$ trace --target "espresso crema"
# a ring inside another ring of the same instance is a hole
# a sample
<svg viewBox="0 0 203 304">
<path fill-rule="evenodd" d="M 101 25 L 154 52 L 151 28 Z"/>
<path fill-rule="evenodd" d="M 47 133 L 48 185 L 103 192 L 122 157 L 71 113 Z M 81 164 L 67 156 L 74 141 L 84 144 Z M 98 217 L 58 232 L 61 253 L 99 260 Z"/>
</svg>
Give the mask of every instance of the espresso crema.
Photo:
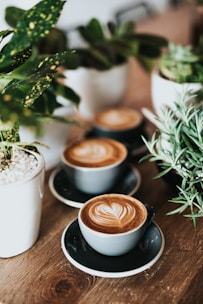
<svg viewBox="0 0 203 304">
<path fill-rule="evenodd" d="M 142 121 L 142 115 L 138 111 L 128 108 L 123 107 L 119 108 L 112 108 L 106 109 L 96 114 L 94 121 L 95 125 L 102 128 L 106 128 L 110 130 L 121 130 L 130 129 L 140 125 Z"/>
<path fill-rule="evenodd" d="M 109 166 L 120 162 L 127 157 L 127 150 L 125 146 L 119 142 L 111 139 L 103 138 L 91 138 L 89 139 L 84 139 L 73 144 L 67 147 L 67 148 L 64 152 L 64 156 L 68 163 L 74 165 L 82 167 L 100 167 Z"/>
<path fill-rule="evenodd" d="M 140 226 L 146 219 L 147 213 L 145 208 L 140 202 L 133 198 L 124 195 L 110 194 L 94 197 L 83 209 L 81 213 L 81 218 L 84 223 L 90 228 L 97 231 L 110 234 L 121 233 L 126 232 Z"/>
</svg>

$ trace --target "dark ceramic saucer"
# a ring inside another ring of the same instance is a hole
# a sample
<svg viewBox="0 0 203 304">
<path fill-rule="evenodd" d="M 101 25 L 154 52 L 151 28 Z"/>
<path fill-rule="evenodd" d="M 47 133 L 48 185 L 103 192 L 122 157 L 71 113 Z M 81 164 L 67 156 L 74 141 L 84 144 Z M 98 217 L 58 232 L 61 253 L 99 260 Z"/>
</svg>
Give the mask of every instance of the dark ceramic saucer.
<svg viewBox="0 0 203 304">
<path fill-rule="evenodd" d="M 79 227 L 77 219 L 76 219 L 67 226 L 62 234 L 61 243 L 63 252 L 67 259 L 77 268 L 89 274 L 102 277 L 113 278 L 125 277 L 137 274 L 149 268 L 154 264 L 155 264 L 162 254 L 165 243 L 164 236 L 161 230 L 156 223 L 152 222 L 146 231 L 141 241 L 135 248 L 125 255 L 114 257 L 106 256 L 98 253 L 89 246 L 82 236 Z"/>
<path fill-rule="evenodd" d="M 72 207 L 81 208 L 84 203 L 95 195 L 91 194 L 84 193 L 75 188 L 75 187 L 71 182 L 62 168 L 54 170 L 49 179 L 49 187 L 53 195 L 60 201 Z M 132 166 L 128 166 L 116 184 L 109 192 L 125 194 L 132 195 L 138 190 L 140 186 L 141 180 L 140 174 L 138 170 Z"/>
</svg>

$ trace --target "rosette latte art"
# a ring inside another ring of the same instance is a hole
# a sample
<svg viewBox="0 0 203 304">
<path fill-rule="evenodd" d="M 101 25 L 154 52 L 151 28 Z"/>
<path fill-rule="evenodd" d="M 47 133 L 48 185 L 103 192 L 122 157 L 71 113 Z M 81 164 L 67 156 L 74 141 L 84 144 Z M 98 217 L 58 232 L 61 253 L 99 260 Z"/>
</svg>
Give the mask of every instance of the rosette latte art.
<svg viewBox="0 0 203 304">
<path fill-rule="evenodd" d="M 126 157 L 126 149 L 118 142 L 114 141 L 110 139 L 94 138 L 86 139 L 81 141 L 74 144 L 67 150 L 65 155 L 68 162 L 75 165 L 85 167 L 99 167 L 108 166 L 119 162 Z"/>
<path fill-rule="evenodd" d="M 113 196 L 109 195 L 109 197 L 97 198 L 94 199 L 92 204 L 88 205 L 85 212 L 85 216 L 83 219 L 89 227 L 96 230 L 101 232 L 114 233 L 121 233 L 126 232 L 130 230 L 139 226 L 144 220 L 146 215 L 143 208 L 139 205 L 135 203 L 135 201 L 130 198 L 124 200 L 122 199 L 118 199 L 118 197 L 114 198 Z"/>
</svg>

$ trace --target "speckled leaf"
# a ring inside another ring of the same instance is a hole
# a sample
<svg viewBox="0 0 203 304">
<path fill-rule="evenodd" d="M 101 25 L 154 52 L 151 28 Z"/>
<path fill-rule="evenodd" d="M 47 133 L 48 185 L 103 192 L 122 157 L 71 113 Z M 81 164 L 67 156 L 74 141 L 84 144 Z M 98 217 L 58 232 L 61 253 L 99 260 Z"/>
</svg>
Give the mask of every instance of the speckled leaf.
<svg viewBox="0 0 203 304">
<path fill-rule="evenodd" d="M 62 63 L 63 60 L 67 55 L 66 51 L 62 53 L 58 53 L 45 58 L 44 60 L 38 63 L 31 69 L 24 72 L 23 75 L 24 79 L 20 80 L 15 79 L 8 83 L 3 92 L 3 93 L 8 94 L 14 95 L 14 90 L 21 88 L 21 91 L 25 91 L 25 97 L 21 96 L 21 100 L 24 100 L 24 103 L 28 106 L 32 105 L 35 99 L 41 95 L 45 89 L 49 87 L 55 75 L 57 67 Z"/>
<path fill-rule="evenodd" d="M 2 30 L 4 31 L 0 31 L 0 41 L 7 36 L 13 32 L 14 31 L 8 30 Z"/>
<path fill-rule="evenodd" d="M 26 12 L 17 24 L 16 28 L 12 37 L 8 44 L 4 48 L 1 53 L 0 66 L 3 61 L 4 63 L 8 61 L 8 64 L 10 64 L 10 60 L 19 53 L 24 51 L 28 49 L 31 45 L 42 38 L 46 36 L 55 25 L 59 17 L 65 1 L 57 0 L 43 0 Z M 46 8 L 49 7 L 49 9 Z"/>
<path fill-rule="evenodd" d="M 20 66 L 26 62 L 29 58 L 30 57 L 32 52 L 31 48 L 27 49 L 22 52 L 19 52 L 19 53 L 12 57 L 8 56 L 3 56 L 2 59 L 2 63 L 0 59 L 0 73 L 7 73 Z"/>
</svg>

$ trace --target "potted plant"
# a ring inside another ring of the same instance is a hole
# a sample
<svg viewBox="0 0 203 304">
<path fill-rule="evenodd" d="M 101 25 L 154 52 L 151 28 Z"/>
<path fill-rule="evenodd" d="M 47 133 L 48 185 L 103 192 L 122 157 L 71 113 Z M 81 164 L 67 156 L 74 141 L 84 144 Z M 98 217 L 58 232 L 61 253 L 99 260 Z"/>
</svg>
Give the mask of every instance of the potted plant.
<svg viewBox="0 0 203 304">
<path fill-rule="evenodd" d="M 169 183 L 177 188 L 178 195 L 169 201 L 172 202 L 179 206 L 174 210 L 167 213 L 170 214 L 182 213 L 187 217 L 191 218 L 195 228 L 196 226 L 196 219 L 203 216 L 203 196 L 202 192 L 203 186 L 202 163 L 203 145 L 203 131 L 202 127 L 203 123 L 203 115 L 202 117 L 203 105 L 198 101 L 202 100 L 203 94 L 193 96 L 190 91 L 186 91 L 182 93 L 174 104 L 175 109 L 167 108 L 163 114 L 162 118 L 156 117 L 157 123 L 157 129 L 150 140 L 143 139 L 149 151 L 149 153 L 142 158 L 142 161 L 148 159 L 157 163 L 160 172 L 156 177 L 158 178 L 164 177 Z"/>
<path fill-rule="evenodd" d="M 79 109 L 80 114 L 85 118 L 92 119 L 97 111 L 108 106 L 114 106 L 122 102 L 128 81 L 129 63 L 129 58 L 135 57 L 147 71 L 151 70 L 155 60 L 160 56 L 162 47 L 167 45 L 167 40 L 162 37 L 154 35 L 135 33 L 135 23 L 131 21 L 119 24 L 110 22 L 103 26 L 98 19 L 93 18 L 85 25 L 75 28 L 81 39 L 81 45 L 74 47 L 76 58 L 76 64 L 73 69 L 69 64 L 65 64 L 67 80 L 66 80 L 69 85 L 78 92 L 81 98 Z"/>
<path fill-rule="evenodd" d="M 36 136 L 35 131 L 27 126 L 20 126 L 20 132 L 21 140 L 29 142 L 36 141 L 42 142 L 45 144 L 38 147 L 39 150 L 43 155 L 45 159 L 46 169 L 50 169 L 56 165 L 60 160 L 60 155 L 63 148 L 67 141 L 69 129 L 69 125 L 67 121 L 72 119 L 75 112 L 75 108 L 78 104 L 80 99 L 78 95 L 69 87 L 64 86 L 62 82 L 58 82 L 59 78 L 63 77 L 62 72 L 58 72 L 55 78 L 48 89 L 40 96 L 37 99 L 33 105 L 33 110 L 41 115 L 43 120 L 40 134 Z M 37 60 L 43 59 L 46 55 L 54 54 L 60 52 L 67 51 L 67 38 L 64 32 L 55 27 L 51 29 L 48 35 L 36 42 L 32 47 L 32 55 L 27 63 L 31 65 Z M 25 10 L 14 6 L 8 6 L 5 11 L 5 19 L 11 28 L 15 28 L 19 20 L 25 12 Z M 66 60 L 73 62 L 73 56 L 70 52 Z M 53 115 L 58 117 L 58 120 L 53 120 Z M 17 72 L 21 74 L 21 69 Z"/>
<path fill-rule="evenodd" d="M 152 71 L 151 76 L 151 86 L 152 104 L 157 115 L 161 117 L 166 106 L 175 107 L 174 102 L 180 94 L 186 90 L 192 90 L 194 93 L 201 89 L 203 81 L 203 57 L 202 55 L 203 45 L 201 40 L 197 48 L 190 45 L 177 45 L 169 41 L 168 47 L 164 52 L 163 50 L 162 56 L 158 60 L 156 68 Z"/>
<path fill-rule="evenodd" d="M 15 27 L 14 31 L 6 30 L 0 32 L 1 41 L 12 36 L 4 45 L 0 52 L 0 162 L 0 194 L 1 198 L 0 203 L 0 257 L 10 257 L 21 253 L 30 248 L 36 242 L 39 232 L 44 183 L 44 163 L 43 156 L 37 150 L 33 143 L 25 143 L 20 140 L 19 127 L 22 125 L 29 126 L 36 129 L 36 133 L 40 131 L 41 121 L 41 117 L 51 117 L 50 111 L 37 111 L 37 104 L 43 100 L 48 105 L 47 98 L 51 98 L 54 93 L 51 89 L 54 83 L 54 79 L 57 75 L 57 69 L 68 55 L 67 52 L 58 53 L 42 58 L 36 56 L 34 61 L 32 56 L 35 43 L 46 35 L 54 26 L 64 5 L 64 1 L 56 0 L 45 0 L 40 2 L 24 13 Z"/>
</svg>

